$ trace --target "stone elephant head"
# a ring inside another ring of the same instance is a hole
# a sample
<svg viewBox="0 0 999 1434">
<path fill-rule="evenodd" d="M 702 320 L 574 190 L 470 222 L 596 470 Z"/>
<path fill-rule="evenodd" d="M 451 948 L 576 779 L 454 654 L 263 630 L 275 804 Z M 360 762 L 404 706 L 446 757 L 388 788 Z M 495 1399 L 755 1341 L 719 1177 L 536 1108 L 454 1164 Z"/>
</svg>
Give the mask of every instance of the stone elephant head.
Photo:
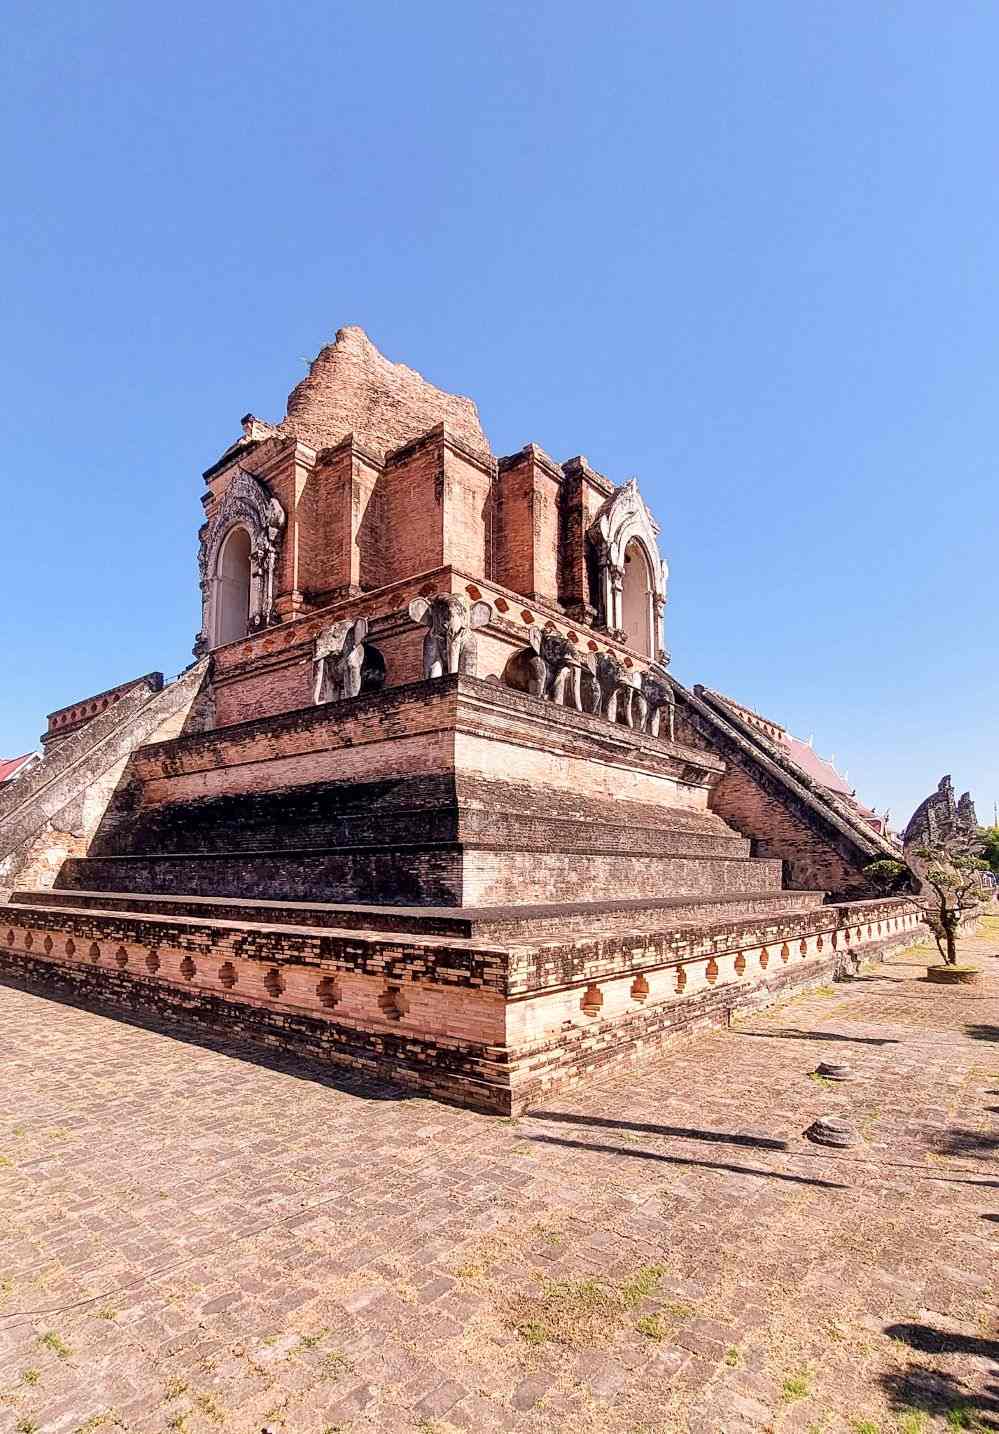
<svg viewBox="0 0 999 1434">
<path fill-rule="evenodd" d="M 369 622 L 364 618 L 338 621 L 321 630 L 316 636 L 314 652 L 314 702 L 320 704 L 358 696 L 363 686 L 378 687 L 384 680 L 384 662 L 378 650 L 365 645 Z"/>
<path fill-rule="evenodd" d="M 584 711 L 584 671 L 593 677 L 593 668 L 588 654 L 584 655 L 564 636 L 553 629 L 533 626 L 529 633 L 531 648 L 544 665 L 545 683 L 544 694 L 558 705 L 563 705 L 578 711 Z"/>
<path fill-rule="evenodd" d="M 477 661 L 477 647 L 474 630 L 485 626 L 493 615 L 490 603 L 479 601 L 470 604 L 461 594 L 440 594 L 431 598 L 417 597 L 409 605 L 409 614 L 412 620 L 428 629 L 424 639 L 423 656 L 423 678 L 433 678 L 458 673 L 475 676 Z"/>
<path fill-rule="evenodd" d="M 624 709 L 620 699 L 626 696 L 626 672 L 619 658 L 612 652 L 602 652 L 597 655 L 594 662 L 594 696 L 592 708 L 594 715 L 601 715 L 611 722 L 618 721 L 619 707 L 623 716 Z"/>
<path fill-rule="evenodd" d="M 642 692 L 647 703 L 646 729 L 654 737 L 664 736 L 670 742 L 675 741 L 675 695 L 670 685 L 644 673 L 642 677 Z M 665 732 L 661 731 L 665 715 Z"/>
</svg>

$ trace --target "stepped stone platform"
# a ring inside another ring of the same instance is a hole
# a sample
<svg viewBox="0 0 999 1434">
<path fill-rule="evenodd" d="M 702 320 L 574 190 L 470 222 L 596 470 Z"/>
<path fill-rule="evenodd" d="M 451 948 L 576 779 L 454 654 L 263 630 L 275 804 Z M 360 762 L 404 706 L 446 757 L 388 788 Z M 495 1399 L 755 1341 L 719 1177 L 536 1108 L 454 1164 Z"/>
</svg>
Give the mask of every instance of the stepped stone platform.
<svg viewBox="0 0 999 1434">
<path fill-rule="evenodd" d="M 424 1090 L 444 1099 L 500 1113 L 516 1113 L 549 1091 L 573 1084 L 605 1065 L 633 1061 L 679 1035 L 828 980 L 860 959 L 903 947 L 913 940 L 920 922 L 910 903 L 896 900 L 821 906 L 811 893 L 792 893 L 785 909 L 726 919 L 668 920 L 664 908 L 576 912 L 588 928 L 574 931 L 548 908 L 551 936 L 538 929 L 527 912 L 497 914 L 405 909 L 398 912 L 326 909 L 327 925 L 288 921 L 304 908 L 279 903 L 251 906 L 178 897 L 173 912 L 203 910 L 200 916 L 147 909 L 169 905 L 164 899 L 85 893 L 92 904 L 71 905 L 76 893 L 18 893 L 0 913 L 0 976 L 5 980 L 121 1011 L 148 1011 L 210 1029 L 222 1028 L 255 1043 L 298 1050 Z M 605 915 L 632 918 L 626 929 L 592 929 Z"/>
<path fill-rule="evenodd" d="M 69 909 L 189 917 L 269 924 L 313 926 L 342 930 L 359 930 L 451 936 L 468 940 L 552 935 L 562 932 L 606 934 L 619 931 L 662 928 L 720 918 L 762 917 L 809 911 L 821 905 L 821 893 L 787 891 L 738 893 L 706 898 L 680 897 L 652 902 L 640 899 L 587 903 L 545 904 L 499 907 L 435 908 L 283 901 L 258 901 L 237 897 L 170 896 L 74 889 L 70 891 L 23 891 L 12 893 L 13 904 Z"/>
<path fill-rule="evenodd" d="M 458 674 L 340 701 L 335 718 L 317 706 L 141 743 L 131 754 L 85 854 L 66 856 L 53 886 L 22 884 L 0 912 L 0 974 L 84 1001 L 242 1033 L 249 1041 L 307 1051 L 478 1108 L 509 1113 L 608 1064 L 633 1061 L 677 1035 L 829 979 L 861 958 L 910 941 L 919 919 L 907 900 L 825 905 L 822 892 L 784 889 L 780 859 L 753 857 L 750 843 L 709 809 L 710 791 L 725 768 L 712 754 L 563 708 L 490 682 Z"/>
</svg>

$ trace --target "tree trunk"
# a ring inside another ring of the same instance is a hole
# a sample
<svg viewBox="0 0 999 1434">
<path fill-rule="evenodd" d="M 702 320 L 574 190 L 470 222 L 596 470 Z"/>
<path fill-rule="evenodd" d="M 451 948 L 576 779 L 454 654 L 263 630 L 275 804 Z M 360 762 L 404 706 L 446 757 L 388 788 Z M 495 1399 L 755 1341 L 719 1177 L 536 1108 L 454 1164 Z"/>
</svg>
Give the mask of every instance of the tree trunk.
<svg viewBox="0 0 999 1434">
<path fill-rule="evenodd" d="M 953 913 L 948 912 L 944 920 L 944 928 L 946 943 L 946 965 L 957 965 L 956 931 L 957 921 Z"/>
</svg>

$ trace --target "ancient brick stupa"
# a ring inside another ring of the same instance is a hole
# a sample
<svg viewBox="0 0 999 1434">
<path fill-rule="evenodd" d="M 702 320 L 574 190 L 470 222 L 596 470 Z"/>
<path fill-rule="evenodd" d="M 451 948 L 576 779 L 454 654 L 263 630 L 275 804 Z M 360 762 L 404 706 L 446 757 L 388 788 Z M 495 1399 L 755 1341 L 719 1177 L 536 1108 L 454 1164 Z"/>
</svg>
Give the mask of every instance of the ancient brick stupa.
<svg viewBox="0 0 999 1434">
<path fill-rule="evenodd" d="M 0 881 L 12 894 L 0 917 L 3 976 L 116 1008 L 150 1009 L 295 1049 L 489 1110 L 510 1111 L 606 1062 L 630 1059 L 691 1025 L 727 1019 L 732 1010 L 826 978 L 842 963 L 904 940 L 918 918 L 906 900 L 870 901 L 861 867 L 881 854 L 878 837 L 825 794 L 736 709 L 684 689 L 669 676 L 662 634 L 667 582 L 657 529 L 635 481 L 615 485 L 579 456 L 558 464 L 534 444 L 497 460 L 469 399 L 447 394 L 379 353 L 360 329 L 346 328 L 316 357 L 278 424 L 246 416 L 241 437 L 206 471 L 200 557 L 203 618 L 191 669 L 168 685 L 155 673 L 51 713 L 44 760 L 0 799 Z"/>
</svg>

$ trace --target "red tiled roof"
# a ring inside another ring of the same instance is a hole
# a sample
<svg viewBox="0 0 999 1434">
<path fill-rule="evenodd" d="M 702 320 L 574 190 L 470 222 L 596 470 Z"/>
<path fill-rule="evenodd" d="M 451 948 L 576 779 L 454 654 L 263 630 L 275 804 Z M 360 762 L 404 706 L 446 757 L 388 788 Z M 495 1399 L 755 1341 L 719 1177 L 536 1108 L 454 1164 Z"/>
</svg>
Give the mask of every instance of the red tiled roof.
<svg viewBox="0 0 999 1434">
<path fill-rule="evenodd" d="M 12 759 L 0 759 L 0 783 L 4 782 L 13 777 L 20 767 L 30 760 L 36 754 L 32 752 Z"/>
<path fill-rule="evenodd" d="M 844 796 L 852 796 L 852 788 L 831 763 L 820 757 L 809 743 L 804 742 L 787 733 L 782 744 L 787 748 L 789 756 L 811 777 L 827 789 Z"/>
</svg>

